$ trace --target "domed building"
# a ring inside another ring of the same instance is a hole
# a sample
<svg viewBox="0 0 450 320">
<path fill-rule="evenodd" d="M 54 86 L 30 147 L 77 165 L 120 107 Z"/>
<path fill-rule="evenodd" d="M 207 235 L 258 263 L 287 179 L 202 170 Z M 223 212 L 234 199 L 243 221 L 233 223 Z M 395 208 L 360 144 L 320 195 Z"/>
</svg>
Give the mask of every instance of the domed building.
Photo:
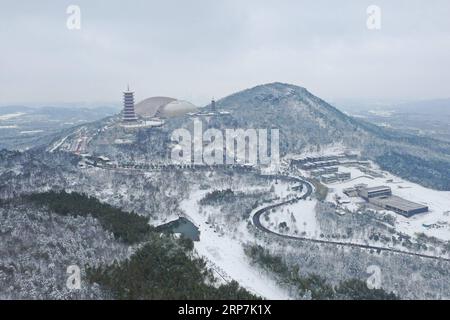
<svg viewBox="0 0 450 320">
<path fill-rule="evenodd" d="M 135 105 L 135 113 L 144 118 L 152 118 L 156 117 L 163 118 L 168 118 L 180 116 L 191 112 L 195 112 L 199 109 L 196 106 L 189 102 L 168 97 L 152 97 L 144 100 Z"/>
</svg>

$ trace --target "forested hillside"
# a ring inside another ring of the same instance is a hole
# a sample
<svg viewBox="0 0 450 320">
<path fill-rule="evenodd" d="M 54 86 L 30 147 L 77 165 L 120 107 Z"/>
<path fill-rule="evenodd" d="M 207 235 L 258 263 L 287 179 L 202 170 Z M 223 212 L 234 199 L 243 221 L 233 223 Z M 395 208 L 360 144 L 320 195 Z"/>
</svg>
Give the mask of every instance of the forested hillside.
<svg viewBox="0 0 450 320">
<path fill-rule="evenodd" d="M 3 245 L 0 249 L 0 288 L 1 298 L 30 299 L 55 299 L 68 298 L 75 299 L 108 298 L 131 299 L 205 299 L 209 298 L 226 299 L 254 299 L 258 298 L 235 283 L 219 284 L 202 259 L 195 257 L 192 241 L 184 238 L 177 239 L 172 236 L 161 234 L 148 225 L 148 218 L 116 208 L 83 194 L 51 191 L 0 201 L 0 240 Z M 81 268 L 82 277 L 82 286 L 80 290 L 69 290 L 66 286 L 66 267 L 76 264 Z"/>
<path fill-rule="evenodd" d="M 235 93 L 218 100 L 216 104 L 217 110 L 226 112 L 219 115 L 188 115 L 167 119 L 162 127 L 142 128 L 132 135 L 118 124 L 119 118 L 109 118 L 78 127 L 55 136 L 52 142 L 48 145 L 47 150 L 69 150 L 80 138 L 89 137 L 89 141 L 85 151 L 94 154 L 105 155 L 119 162 L 125 163 L 138 161 L 147 162 L 168 162 L 171 152 L 171 136 L 174 130 L 184 127 L 192 132 L 194 119 L 202 122 L 203 130 L 210 128 L 222 130 L 236 128 L 251 129 L 279 129 L 280 155 L 314 152 L 319 152 L 330 145 L 361 152 L 362 156 L 374 160 L 388 158 L 395 152 L 397 157 L 391 160 L 387 159 L 382 163 L 391 162 L 383 168 L 396 172 L 406 179 L 417 181 L 425 186 L 440 189 L 448 189 L 448 182 L 444 176 L 434 174 L 442 165 L 450 167 L 450 143 L 438 140 L 400 132 L 381 127 L 347 115 L 302 87 L 277 82 L 258 86 Z M 402 166 L 407 165 L 410 157 L 416 158 L 421 164 L 421 172 L 414 170 L 405 170 Z M 116 139 L 130 138 L 131 144 L 115 144 Z M 207 113 L 213 111 L 209 105 L 201 111 Z"/>
<path fill-rule="evenodd" d="M 148 218 L 143 217 L 138 215 L 133 212 L 129 213 L 125 213 L 121 210 L 101 202 L 97 199 L 83 194 L 75 193 L 68 193 L 64 191 L 57 192 L 53 191 L 48 192 L 32 194 L 24 198 L 41 206 L 47 207 L 50 211 L 61 215 L 86 216 L 90 215 L 99 221 L 105 230 L 111 231 L 114 234 L 115 238 L 128 244 L 132 244 L 142 242 L 149 233 L 151 229 L 148 223 Z"/>
<path fill-rule="evenodd" d="M 333 285 L 328 279 L 315 274 L 310 274 L 307 276 L 301 276 L 298 267 L 290 267 L 284 262 L 281 256 L 272 255 L 269 251 L 258 245 L 248 245 L 245 250 L 246 254 L 251 258 L 252 262 L 261 268 L 275 275 L 283 285 L 290 288 L 295 291 L 299 297 L 309 296 L 313 299 L 320 300 L 326 299 L 365 300 L 393 300 L 398 298 L 395 294 L 389 293 L 382 289 L 369 289 L 364 281 L 357 279 L 349 279 L 342 281 L 337 285 Z"/>
<path fill-rule="evenodd" d="M 153 233 L 149 236 L 149 241 L 132 256 L 128 260 L 108 266 L 89 269 L 88 274 L 90 281 L 97 283 L 111 291 L 115 298 L 122 299 L 257 299 L 256 296 L 239 287 L 239 284 L 233 281 L 226 284 L 217 284 L 212 271 L 207 268 L 204 259 L 195 258 L 191 241 L 187 239 L 175 242 L 166 235 L 162 236 Z"/>
</svg>

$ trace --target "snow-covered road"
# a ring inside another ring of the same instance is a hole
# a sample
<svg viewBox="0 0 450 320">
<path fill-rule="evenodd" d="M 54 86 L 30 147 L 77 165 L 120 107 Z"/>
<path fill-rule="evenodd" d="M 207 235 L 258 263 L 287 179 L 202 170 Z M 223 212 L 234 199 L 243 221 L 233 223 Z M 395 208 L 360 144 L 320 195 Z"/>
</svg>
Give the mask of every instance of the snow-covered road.
<svg viewBox="0 0 450 320">
<path fill-rule="evenodd" d="M 243 287 L 256 294 L 268 299 L 279 299 L 281 300 L 290 299 L 288 292 L 280 287 L 274 280 L 268 277 L 257 268 L 251 265 L 247 256 L 245 255 L 242 244 L 249 240 L 245 238 L 235 239 L 226 234 L 222 235 L 217 232 L 210 225 L 206 223 L 207 217 L 200 213 L 198 201 L 205 195 L 207 191 L 201 190 L 196 190 L 186 199 L 181 202 L 181 208 L 183 208 L 187 216 L 200 230 L 200 241 L 194 243 L 196 251 L 202 256 L 213 264 L 215 268 L 220 268 L 219 273 L 227 278 L 235 280 Z"/>
</svg>

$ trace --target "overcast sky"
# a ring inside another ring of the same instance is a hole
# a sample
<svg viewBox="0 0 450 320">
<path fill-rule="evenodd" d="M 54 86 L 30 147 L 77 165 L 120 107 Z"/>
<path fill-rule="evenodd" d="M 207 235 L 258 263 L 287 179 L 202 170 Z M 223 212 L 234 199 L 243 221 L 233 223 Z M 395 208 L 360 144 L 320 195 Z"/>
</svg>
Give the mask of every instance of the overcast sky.
<svg viewBox="0 0 450 320">
<path fill-rule="evenodd" d="M 46 1 L 0 0 L 0 104 L 38 104 L 64 102 L 121 102 L 121 91 L 129 83 L 136 92 L 137 100 L 156 95 L 163 95 L 189 100 L 198 105 L 206 104 L 212 96 L 220 98 L 236 91 L 264 83 L 279 81 L 303 86 L 318 96 L 330 100 L 339 99 L 412 100 L 450 97 L 450 0 L 421 1 L 407 0 L 284 1 L 246 0 L 208 0 L 120 1 L 112 0 Z M 66 27 L 67 7 L 73 3 L 81 8 L 81 30 L 70 30 Z M 373 3 L 381 8 L 381 30 L 370 30 L 366 27 L 367 7 Z"/>
</svg>

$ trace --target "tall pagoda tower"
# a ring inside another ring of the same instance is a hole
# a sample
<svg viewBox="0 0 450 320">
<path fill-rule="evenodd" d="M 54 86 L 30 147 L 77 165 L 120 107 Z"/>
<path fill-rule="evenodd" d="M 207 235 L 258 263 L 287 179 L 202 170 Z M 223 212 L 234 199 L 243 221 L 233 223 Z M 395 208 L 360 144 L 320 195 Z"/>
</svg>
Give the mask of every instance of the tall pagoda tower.
<svg viewBox="0 0 450 320">
<path fill-rule="evenodd" d="M 213 96 L 211 103 L 211 108 L 213 112 L 216 112 L 216 102 Z"/>
<path fill-rule="evenodd" d="M 123 92 L 123 107 L 124 105 L 123 112 L 123 121 L 126 122 L 133 122 L 138 120 L 138 119 L 135 113 L 134 106 L 134 91 L 130 91 L 129 85 L 128 84 L 127 90 Z"/>
</svg>

